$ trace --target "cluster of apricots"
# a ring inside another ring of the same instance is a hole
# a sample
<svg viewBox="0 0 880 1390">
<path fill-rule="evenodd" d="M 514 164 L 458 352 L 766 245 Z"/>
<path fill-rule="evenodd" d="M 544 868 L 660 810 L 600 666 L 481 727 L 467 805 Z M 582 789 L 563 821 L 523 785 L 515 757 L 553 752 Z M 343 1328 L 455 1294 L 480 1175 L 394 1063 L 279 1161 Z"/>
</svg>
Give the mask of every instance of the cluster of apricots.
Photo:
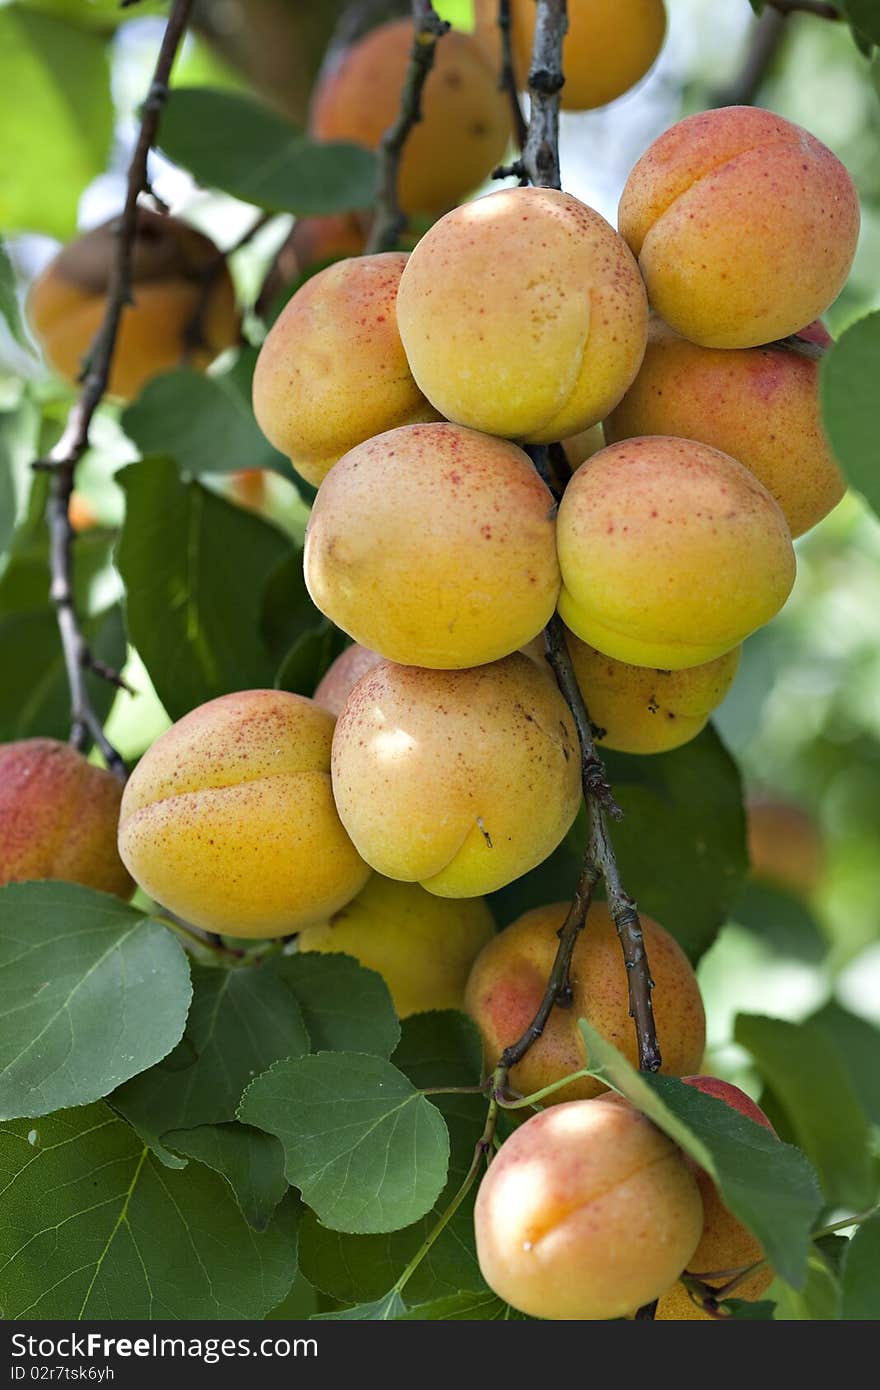
<svg viewBox="0 0 880 1390">
<path fill-rule="evenodd" d="M 660 136 L 629 174 L 617 230 L 576 198 L 550 188 L 510 188 L 452 208 L 407 252 L 359 255 L 364 231 L 354 218 L 299 225 L 293 264 L 345 253 L 298 288 L 264 340 L 253 382 L 254 414 L 267 437 L 317 490 L 303 553 L 307 587 L 317 607 L 354 640 L 309 698 L 275 690 L 246 690 L 211 701 L 178 720 L 144 755 L 124 788 L 63 745 L 37 739 L 0 748 L 0 880 L 59 876 L 127 896 L 135 883 L 166 910 L 205 930 L 254 940 L 296 934 L 300 951 L 345 951 L 384 975 L 399 1013 L 463 1006 L 479 1025 L 488 1069 L 533 1018 L 544 991 L 566 907 L 542 906 L 497 933 L 485 898 L 546 860 L 570 829 L 582 800 L 576 726 L 539 647 L 554 611 L 564 620 L 572 663 L 600 742 L 627 753 L 663 753 L 698 735 L 734 680 L 741 642 L 782 608 L 795 578 L 793 540 L 833 508 L 844 487 L 819 419 L 816 364 L 827 338 L 817 320 L 841 290 L 855 250 L 859 204 L 846 170 L 813 136 L 765 110 L 731 107 L 690 117 Z M 707 1317 L 677 1281 L 684 1270 L 708 1274 L 761 1260 L 758 1243 L 725 1208 L 710 1179 L 640 1114 L 592 1079 L 575 1079 L 504 1143 L 481 1187 L 475 1213 L 479 1261 L 489 1285 L 524 1313 L 547 1318 L 615 1318 L 659 1297 L 658 1318 Z M 403 207 L 433 216 L 464 196 L 504 154 L 510 113 L 495 83 L 495 34 L 478 4 L 476 35 L 443 38 L 401 174 Z M 206 357 L 234 340 L 239 328 L 230 283 L 209 242 L 180 223 L 143 213 L 135 255 L 136 306 L 126 314 L 111 389 L 124 397 L 178 359 L 197 306 Z M 636 1063 L 625 969 L 608 909 L 594 904 L 573 953 L 573 1008 L 557 1012 L 509 1078 L 518 1093 L 532 1094 L 584 1067 L 583 1017 Z M 573 0 L 564 105 L 600 106 L 648 70 L 664 38 L 661 0 Z M 413 31 L 403 20 L 370 33 L 323 76 L 312 109 L 313 134 L 375 144 L 395 113 Z M 31 293 L 31 318 L 56 369 L 73 378 L 106 296 L 107 227 L 62 252 Z M 700 1072 L 706 1024 L 694 970 L 670 933 L 644 918 L 664 1067 L 770 1127 L 746 1095 Z M 558 506 L 525 448 L 560 442 L 572 471 Z M 523 82 L 535 6 L 513 0 L 514 58 Z M 620 63 L 579 67 L 579 43 Z M 739 1295 L 757 1298 L 771 1276 L 762 1269 Z M 612 23 L 616 41 L 597 46 L 596 31 Z"/>
</svg>

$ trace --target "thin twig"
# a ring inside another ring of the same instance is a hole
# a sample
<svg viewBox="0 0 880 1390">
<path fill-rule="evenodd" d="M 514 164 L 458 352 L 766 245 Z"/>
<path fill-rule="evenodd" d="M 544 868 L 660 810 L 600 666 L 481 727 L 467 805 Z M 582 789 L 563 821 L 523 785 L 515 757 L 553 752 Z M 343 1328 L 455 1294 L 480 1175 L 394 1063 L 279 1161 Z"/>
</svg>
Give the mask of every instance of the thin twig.
<svg viewBox="0 0 880 1390">
<path fill-rule="evenodd" d="M 528 79 L 530 118 L 521 161 L 525 176 L 534 186 L 560 189 L 561 185 L 558 142 L 560 95 L 564 82 L 562 66 L 562 45 L 568 27 L 567 0 L 538 0 L 534 40 Z"/>
<path fill-rule="evenodd" d="M 742 66 L 729 85 L 718 90 L 711 99 L 710 104 L 714 108 L 732 105 L 749 105 L 753 104 L 778 53 L 786 31 L 786 15 L 782 11 L 767 8 L 752 29 Z"/>
<path fill-rule="evenodd" d="M 147 160 L 157 132 L 161 110 L 166 99 L 171 68 L 186 28 L 193 0 L 174 0 L 144 108 L 138 137 L 129 168 L 125 201 L 117 230 L 117 251 L 110 271 L 104 319 L 89 352 L 80 395 L 70 411 L 64 431 L 46 459 L 37 462 L 52 473 L 46 513 L 50 542 L 51 601 L 55 607 L 70 692 L 71 710 L 71 744 L 83 751 L 91 735 L 111 771 L 123 782 L 126 776 L 124 761 L 105 735 L 86 688 L 86 671 L 93 670 L 117 684 L 118 676 L 96 661 L 83 634 L 76 607 L 73 583 L 73 531 L 69 517 L 69 505 L 74 483 L 76 465 L 89 446 L 91 421 L 106 391 L 121 317 L 126 305 L 131 303 L 131 275 L 132 249 L 136 233 L 139 194 L 147 187 Z"/>
<path fill-rule="evenodd" d="M 499 86 L 502 91 L 507 93 L 510 104 L 517 150 L 521 153 L 525 145 L 528 131 L 518 93 L 512 53 L 512 27 L 511 0 L 498 0 L 498 26 L 500 35 L 501 63 Z"/>
<path fill-rule="evenodd" d="M 375 204 L 376 212 L 366 248 L 368 254 L 394 249 L 406 224 L 406 217 L 399 200 L 399 174 L 402 155 L 410 131 L 422 118 L 422 93 L 434 62 L 437 44 L 450 28 L 449 22 L 440 19 L 430 0 L 412 0 L 412 8 L 414 31 L 412 52 L 402 91 L 399 112 L 395 121 L 382 137 L 378 159 L 378 177 Z"/>
</svg>

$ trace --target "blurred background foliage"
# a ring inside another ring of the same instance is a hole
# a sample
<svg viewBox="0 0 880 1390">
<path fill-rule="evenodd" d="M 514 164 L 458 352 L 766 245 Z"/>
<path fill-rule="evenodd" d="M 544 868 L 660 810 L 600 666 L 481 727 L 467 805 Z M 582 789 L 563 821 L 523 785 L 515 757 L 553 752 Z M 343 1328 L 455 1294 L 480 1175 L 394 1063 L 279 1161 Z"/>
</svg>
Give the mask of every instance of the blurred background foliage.
<svg viewBox="0 0 880 1390">
<path fill-rule="evenodd" d="M 824 844 L 825 866 L 816 888 L 793 893 L 776 885 L 751 885 L 701 966 L 715 1067 L 756 1091 L 745 1053 L 733 1040 L 733 1019 L 740 1010 L 802 1020 L 834 997 L 847 1008 L 880 1023 L 880 525 L 858 497 L 851 494 L 822 525 L 798 542 L 799 578 L 784 614 L 746 644 L 741 672 L 715 723 L 753 792 L 791 800 L 814 818 Z M 880 303 L 880 63 L 858 51 L 846 26 L 807 16 L 755 15 L 747 0 L 669 0 L 670 32 L 661 60 L 643 85 L 603 111 L 564 115 L 561 148 L 564 185 L 612 220 L 627 171 L 654 137 L 683 114 L 734 99 L 752 100 L 806 126 L 845 161 L 863 199 L 863 233 L 851 280 L 827 318 L 834 335 Z M 121 11 L 115 0 L 20 0 L 0 7 L 0 219 L 19 296 L 62 240 L 109 217 L 119 208 L 136 111 L 154 59 L 164 5 L 147 2 Z M 4 665 L 3 738 L 16 737 L 24 706 L 41 710 L 47 727 L 65 720 L 63 678 L 45 612 L 43 540 L 27 462 L 57 435 L 71 395 L 0 319 L 0 649 L 7 664 L 25 614 L 30 616 L 28 658 L 17 674 Z M 197 6 L 196 23 L 174 71 L 175 85 L 250 93 L 301 127 L 312 82 L 343 6 L 306 0 L 219 0 Z M 122 639 L 110 616 L 122 590 L 110 553 L 125 503 L 114 473 L 140 456 L 133 439 L 159 417 L 146 399 L 121 423 L 118 409 L 105 405 L 76 485 L 96 524 L 80 544 L 80 576 L 85 604 L 111 655 Z M 150 170 L 155 193 L 225 247 L 233 245 L 254 218 L 254 209 L 227 195 L 198 188 L 189 173 L 155 153 Z M 138 695 L 115 698 L 107 732 L 128 760 L 136 758 L 169 722 L 140 657 L 129 647 L 126 675 Z M 267 266 L 293 220 L 281 215 L 232 260 L 243 304 L 252 304 Z M 275 527 L 300 540 L 308 505 L 283 467 L 267 473 L 261 505 Z M 202 485 L 229 495 L 229 468 L 266 464 L 266 458 L 241 456 L 201 475 Z M 292 652 L 294 668 L 333 654 L 325 633 Z M 447 0 L 437 8 L 462 28 L 471 25 L 471 0 Z M 365 6 L 376 19 L 408 7 L 388 3 Z M 258 343 L 261 325 L 249 318 L 246 329 Z"/>
</svg>

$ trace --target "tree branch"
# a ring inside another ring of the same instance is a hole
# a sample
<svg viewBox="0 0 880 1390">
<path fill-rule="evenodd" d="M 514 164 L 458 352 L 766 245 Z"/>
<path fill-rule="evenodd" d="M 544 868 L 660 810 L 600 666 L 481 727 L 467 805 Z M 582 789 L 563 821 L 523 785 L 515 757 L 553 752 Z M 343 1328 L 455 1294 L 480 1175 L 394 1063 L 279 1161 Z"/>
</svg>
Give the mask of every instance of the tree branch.
<svg viewBox="0 0 880 1390">
<path fill-rule="evenodd" d="M 767 8 L 751 29 L 749 41 L 741 68 L 729 85 L 718 90 L 711 99 L 711 106 L 716 108 L 731 105 L 752 105 L 778 53 L 786 31 L 786 16 L 783 11 Z"/>
<path fill-rule="evenodd" d="M 376 212 L 366 249 L 367 254 L 394 249 L 406 224 L 406 217 L 400 205 L 398 188 L 400 164 L 405 145 L 411 130 L 422 118 L 421 101 L 425 83 L 434 64 L 436 45 L 450 27 L 449 23 L 440 19 L 430 0 L 412 0 L 414 36 L 410 61 L 401 95 L 400 109 L 394 124 L 385 132 L 380 145 L 377 189 L 375 202 Z"/>
<path fill-rule="evenodd" d="M 90 349 L 79 397 L 70 411 L 64 431 L 47 458 L 36 464 L 52 473 L 46 514 L 50 540 L 51 599 L 56 611 L 71 700 L 71 743 L 82 751 L 92 736 L 110 769 L 123 781 L 127 773 L 121 757 L 108 741 L 88 695 L 84 676 L 89 669 L 116 682 L 118 677 L 93 658 L 81 628 L 73 590 L 73 532 L 69 517 L 69 502 L 73 490 L 76 465 L 89 446 L 91 421 L 106 391 L 121 317 L 126 305 L 132 303 L 131 280 L 132 247 L 137 227 L 138 195 L 148 187 L 147 168 L 148 153 L 155 140 L 172 65 L 186 28 L 193 0 L 174 0 L 144 107 L 139 134 L 129 168 L 125 201 L 117 231 L 117 249 L 109 279 L 105 317 Z"/>
<path fill-rule="evenodd" d="M 528 131 L 519 98 L 512 54 L 512 25 L 511 0 L 498 0 L 498 26 L 500 34 L 501 56 L 500 89 L 507 93 L 510 104 L 517 150 L 521 153 L 525 145 Z"/>
</svg>

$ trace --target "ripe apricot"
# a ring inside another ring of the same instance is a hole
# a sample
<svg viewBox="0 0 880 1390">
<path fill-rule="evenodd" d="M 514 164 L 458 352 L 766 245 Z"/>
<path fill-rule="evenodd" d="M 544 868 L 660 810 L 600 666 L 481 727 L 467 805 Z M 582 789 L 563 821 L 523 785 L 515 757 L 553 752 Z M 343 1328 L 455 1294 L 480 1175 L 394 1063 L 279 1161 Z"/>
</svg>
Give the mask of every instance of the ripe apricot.
<svg viewBox="0 0 880 1390">
<path fill-rule="evenodd" d="M 359 680 L 338 720 L 333 743 L 333 788 L 340 817 L 363 858 L 383 875 L 417 883 L 441 897 L 473 897 L 503 886 L 544 860 L 566 835 L 580 803 L 580 762 L 573 720 L 558 690 L 528 657 L 517 653 L 497 662 L 460 671 L 431 670 L 383 662 Z"/>
<path fill-rule="evenodd" d="M 449 420 L 492 434 L 533 443 L 550 442 L 573 435 L 603 419 L 631 384 L 640 365 L 646 344 L 647 314 L 644 287 L 628 248 L 604 219 L 573 196 L 551 189 L 519 188 L 492 193 L 456 209 L 433 226 L 413 250 L 401 280 L 397 308 L 401 336 L 413 375 L 428 399 Z"/>
<path fill-rule="evenodd" d="M 563 43 L 562 60 L 565 81 L 561 94 L 561 106 L 567 110 L 583 110 L 605 106 L 634 87 L 648 72 L 658 57 L 666 32 L 666 14 L 663 0 L 568 0 L 568 29 Z M 511 33 L 515 69 L 520 87 L 525 89 L 531 60 L 537 9 L 535 0 L 511 0 Z M 487 8 L 496 7 L 495 0 L 487 0 Z"/>
<path fill-rule="evenodd" d="M 510 1073 L 511 1085 L 523 1095 L 533 1094 L 586 1065 L 586 1051 L 577 1023 L 582 1016 L 635 1065 L 638 1061 L 635 1033 L 629 1012 L 628 977 L 616 929 L 605 903 L 593 903 L 574 949 L 571 973 L 572 1006 L 552 1011 L 543 1033 Z M 558 947 L 558 932 L 566 919 L 567 905 L 558 903 L 527 912 L 488 943 L 475 961 L 467 986 L 465 1007 L 481 1031 L 487 1070 L 495 1067 L 505 1048 L 518 1040 L 538 1010 Z M 665 1073 L 679 1076 L 700 1066 L 705 1045 L 705 1014 L 694 971 L 676 940 L 652 919 L 641 916 L 645 947 L 654 981 L 653 1002 Z M 574 1081 L 541 1102 L 549 1105 L 597 1096 L 607 1088 L 591 1076 Z"/>
<path fill-rule="evenodd" d="M 848 172 L 831 151 L 806 131 L 772 112 L 749 106 L 734 106 L 697 113 L 674 125 L 651 145 L 629 175 L 619 206 L 619 229 L 639 261 L 653 309 L 684 337 L 707 347 L 746 348 L 787 337 L 825 311 L 841 291 L 854 257 L 859 227 L 858 196 Z"/>
<path fill-rule="evenodd" d="M 732 457 L 693 441 L 650 435 L 615 444 L 595 455 L 577 471 L 566 489 L 558 514 L 557 539 L 563 585 L 558 609 L 569 629 L 596 649 L 623 662 L 669 671 L 704 664 L 730 651 L 781 608 L 795 580 L 795 559 L 787 524 L 777 504 L 757 478 Z"/>
<path fill-rule="evenodd" d="M 317 607 L 359 642 L 402 664 L 440 668 L 475 666 L 510 654 L 541 631 L 555 609 L 560 584 L 555 539 L 555 510 L 552 496 L 523 451 L 508 442 L 443 422 L 403 427 L 372 438 L 346 454 L 325 478 L 313 507 L 306 536 L 304 566 L 307 587 Z"/>
<path fill-rule="evenodd" d="M 222 696 L 193 710 L 159 738 L 139 762 L 124 791 L 120 815 L 119 846 L 122 859 L 144 891 L 185 920 L 206 929 L 235 936 L 260 938 L 286 934 L 331 915 L 359 892 L 370 874 L 342 827 L 333 802 L 329 772 L 333 717 L 310 700 L 281 691 L 253 690 Z"/>
<path fill-rule="evenodd" d="M 314 692 L 314 701 L 336 716 L 340 714 L 352 690 L 362 676 L 383 660 L 380 654 L 354 642 L 337 657 L 325 673 Z"/>
</svg>

